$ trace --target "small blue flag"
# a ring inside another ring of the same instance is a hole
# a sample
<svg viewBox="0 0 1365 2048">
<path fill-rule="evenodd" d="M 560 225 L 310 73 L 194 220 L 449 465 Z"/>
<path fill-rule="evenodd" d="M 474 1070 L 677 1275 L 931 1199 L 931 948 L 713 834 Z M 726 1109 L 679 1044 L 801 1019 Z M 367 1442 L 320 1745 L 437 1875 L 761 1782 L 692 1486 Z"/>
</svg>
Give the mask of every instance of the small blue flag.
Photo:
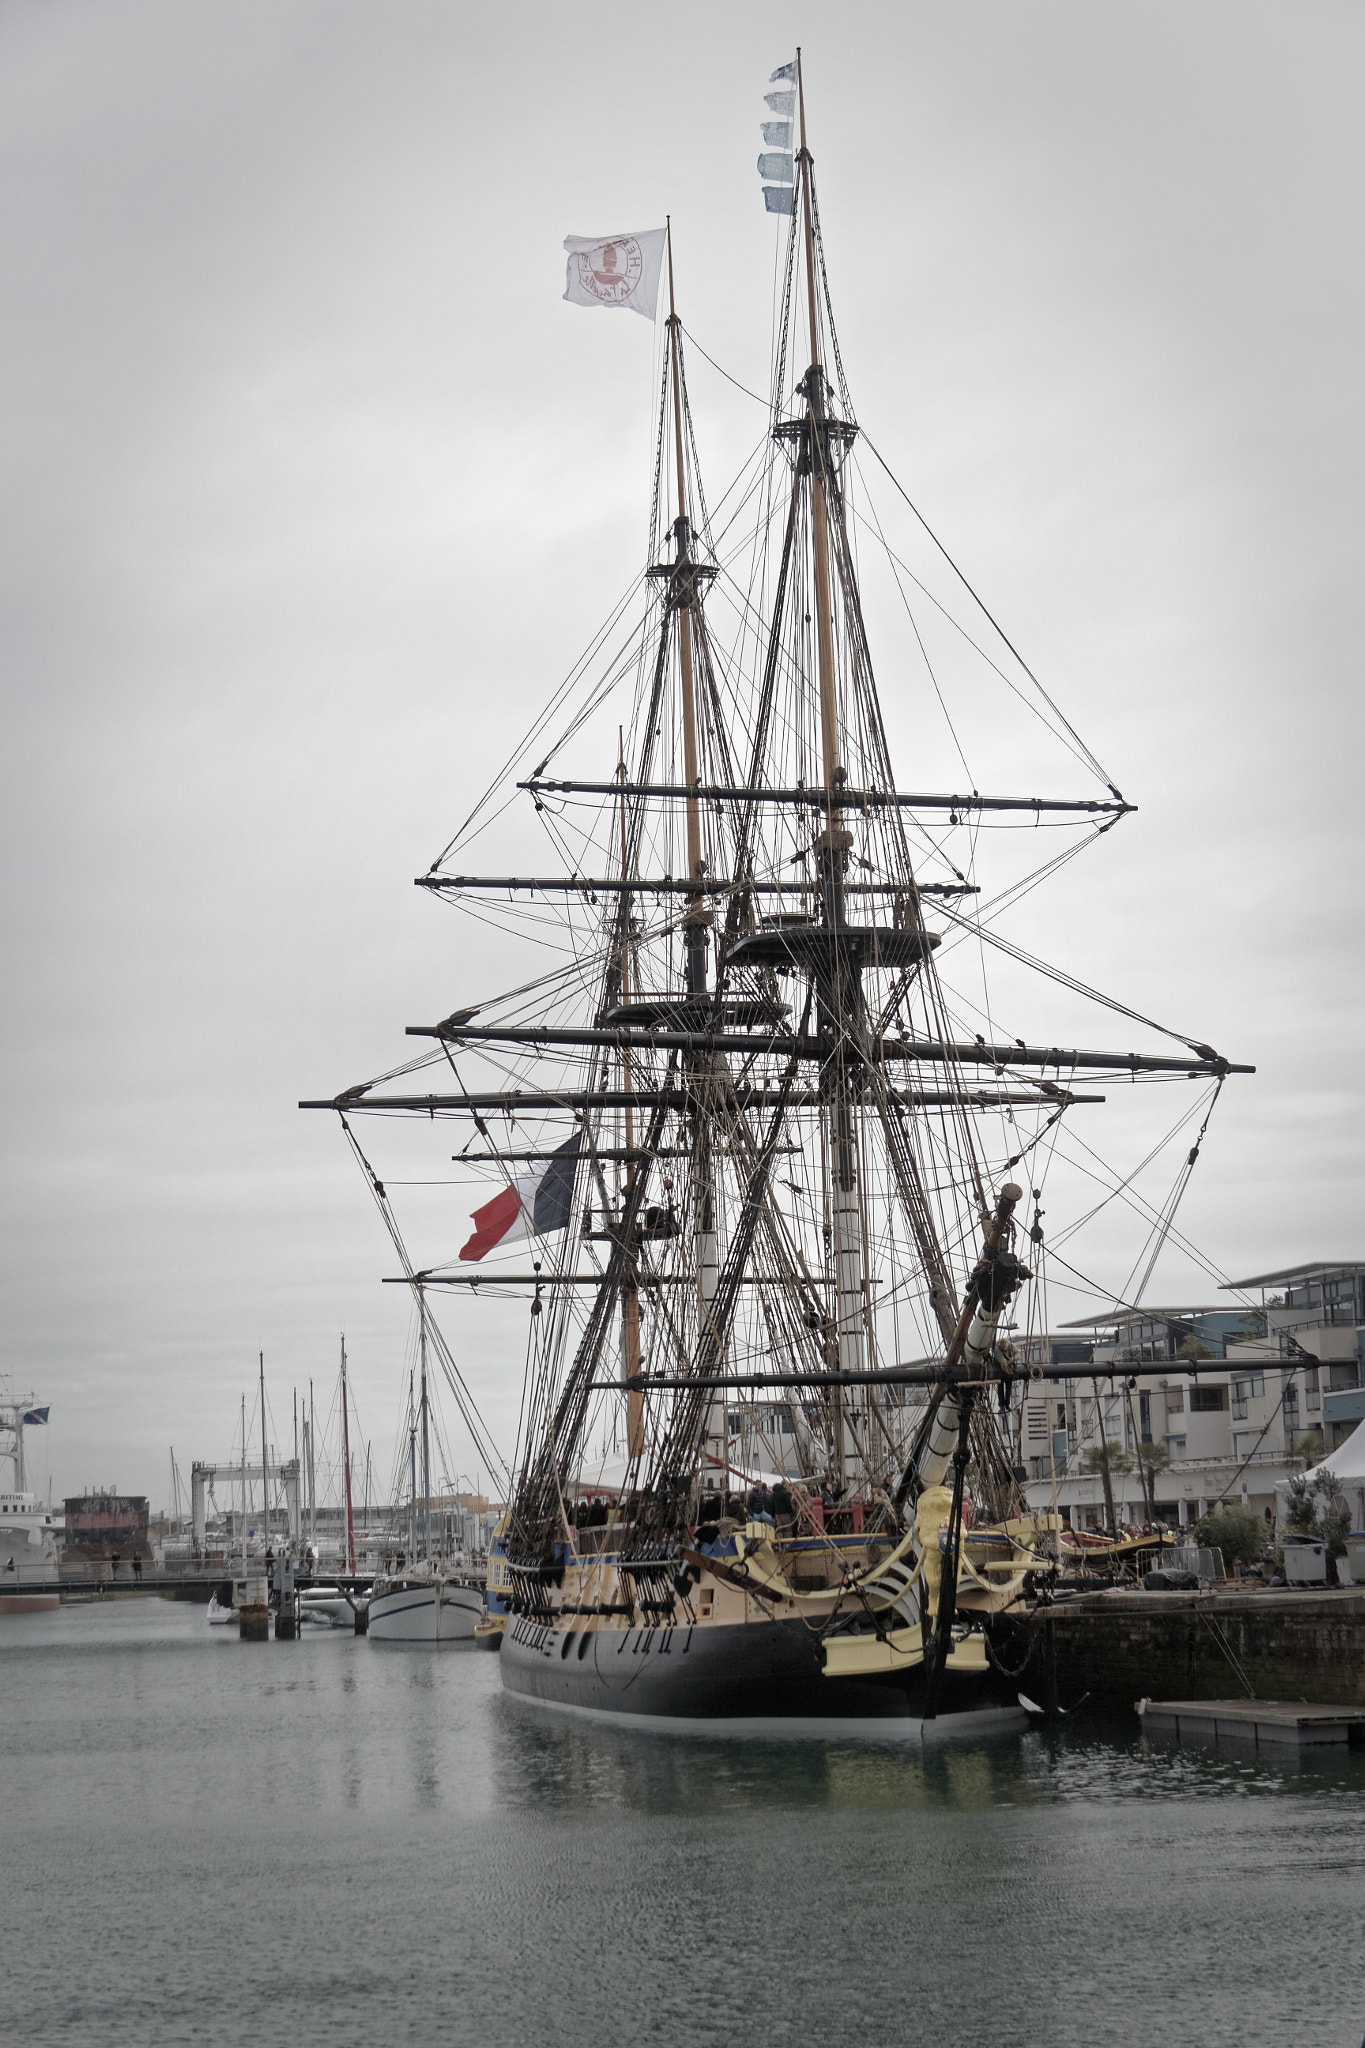
<svg viewBox="0 0 1365 2048">
<path fill-rule="evenodd" d="M 790 91 L 765 94 L 765 103 L 776 116 L 791 117 L 795 111 L 795 94 Z"/>
<path fill-rule="evenodd" d="M 582 1132 L 578 1131 L 554 1152 L 535 1191 L 533 1201 L 533 1223 L 537 1233 L 544 1234 L 564 1229 L 570 1221 L 573 1205 L 574 1181 L 581 1145 Z"/>
<path fill-rule="evenodd" d="M 790 121 L 761 122 L 761 131 L 764 143 L 771 147 L 789 149 L 792 143 L 793 125 Z"/>
<path fill-rule="evenodd" d="M 795 191 L 793 186 L 764 186 L 763 191 L 766 210 L 771 213 L 793 216 L 795 209 Z"/>
<path fill-rule="evenodd" d="M 47 1424 L 50 1412 L 50 1406 L 45 1406 L 40 1408 L 35 1407 L 24 1412 L 21 1417 L 21 1423 L 26 1426 Z"/>
<path fill-rule="evenodd" d="M 770 76 L 770 83 L 785 79 L 796 82 L 797 70 L 795 59 L 788 63 L 775 69 Z"/>
<path fill-rule="evenodd" d="M 791 184 L 793 180 L 793 159 L 790 153 L 781 153 L 774 152 L 760 154 L 757 160 L 758 171 L 762 178 L 778 183 Z"/>
</svg>

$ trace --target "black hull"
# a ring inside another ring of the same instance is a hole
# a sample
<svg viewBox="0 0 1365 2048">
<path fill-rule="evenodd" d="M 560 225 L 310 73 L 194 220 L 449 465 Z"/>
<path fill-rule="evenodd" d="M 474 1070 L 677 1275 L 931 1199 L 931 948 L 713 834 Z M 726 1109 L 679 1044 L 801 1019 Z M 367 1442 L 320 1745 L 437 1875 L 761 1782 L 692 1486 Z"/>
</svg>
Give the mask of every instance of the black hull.
<svg viewBox="0 0 1365 2048">
<path fill-rule="evenodd" d="M 818 1641 L 802 1621 L 765 1620 L 726 1625 L 590 1631 L 552 1628 L 520 1616 L 508 1621 L 501 1653 L 502 1682 L 509 1692 L 557 1706 L 622 1715 L 698 1720 L 797 1719 L 919 1720 L 923 1712 L 925 1680 L 920 1668 L 904 1674 L 826 1679 L 820 1663 Z M 1016 1704 L 1017 1696 L 996 1674 L 944 1672 L 935 1707 L 939 1714 Z"/>
</svg>

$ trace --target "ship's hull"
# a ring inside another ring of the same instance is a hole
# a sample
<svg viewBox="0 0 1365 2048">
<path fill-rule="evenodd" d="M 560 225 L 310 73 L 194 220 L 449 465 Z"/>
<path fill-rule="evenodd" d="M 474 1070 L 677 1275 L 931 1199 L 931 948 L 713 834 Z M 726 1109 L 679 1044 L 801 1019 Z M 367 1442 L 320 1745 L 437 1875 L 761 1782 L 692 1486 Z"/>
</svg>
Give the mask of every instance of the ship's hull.
<svg viewBox="0 0 1365 2048">
<path fill-rule="evenodd" d="M 816 1637 L 802 1620 L 762 1620 L 710 1626 L 581 1630 L 554 1628 L 520 1615 L 507 1623 L 501 1651 L 502 1682 L 510 1692 L 553 1705 L 621 1715 L 704 1721 L 776 1719 L 918 1720 L 925 1704 L 925 1678 L 920 1668 L 901 1674 L 829 1678 L 824 1675 Z M 1015 1694 L 992 1673 L 944 1671 L 934 1705 L 940 1714 L 1015 1702 Z"/>
<path fill-rule="evenodd" d="M 442 1643 L 471 1639 L 485 1612 L 482 1597 L 477 1591 L 451 1585 L 416 1585 L 400 1586 L 372 1598 L 368 1609 L 368 1633 L 371 1641 Z"/>
</svg>

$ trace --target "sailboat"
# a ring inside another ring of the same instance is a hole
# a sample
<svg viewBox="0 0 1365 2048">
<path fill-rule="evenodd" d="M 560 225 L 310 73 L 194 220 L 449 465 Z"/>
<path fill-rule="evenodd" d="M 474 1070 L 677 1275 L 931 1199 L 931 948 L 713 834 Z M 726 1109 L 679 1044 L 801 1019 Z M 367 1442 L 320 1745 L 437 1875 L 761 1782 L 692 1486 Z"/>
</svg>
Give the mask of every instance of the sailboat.
<svg viewBox="0 0 1365 2048">
<path fill-rule="evenodd" d="M 369 1603 L 367 1633 L 372 1641 L 440 1644 L 472 1640 L 486 1613 L 483 1593 L 459 1560 L 439 1557 L 433 1546 L 430 1441 L 431 1425 L 425 1291 L 418 1286 L 420 1377 L 420 1394 L 412 1407 L 409 1440 L 411 1485 L 409 1550 L 406 1559 L 395 1569 L 376 1574 Z M 419 1538 L 418 1437 L 421 1443 L 420 1542 Z"/>
<path fill-rule="evenodd" d="M 1031 1380 L 1060 1377 L 1017 1331 L 1037 1332 L 1045 1165 L 1058 1121 L 1102 1098 L 1091 1082 L 1195 1078 L 1214 1095 L 1235 1068 L 1212 1048 L 1177 1031 L 1169 1051 L 1122 1053 L 968 1031 L 943 966 L 963 931 L 979 949 L 997 936 L 953 850 L 988 825 L 1071 826 L 1094 838 L 1134 809 L 1063 721 L 1094 787 L 1065 798 L 906 789 L 894 771 L 859 574 L 849 469 L 859 432 L 834 323 L 799 59 L 790 69 L 799 124 L 786 228 L 765 453 L 741 494 L 754 510 L 746 585 L 707 512 L 688 388 L 671 241 L 651 527 L 634 640 L 581 676 L 530 736 L 515 785 L 563 855 L 559 872 L 481 875 L 461 871 L 458 850 L 488 822 L 488 801 L 419 883 L 451 904 L 530 918 L 527 976 L 503 998 L 474 999 L 409 1034 L 433 1041 L 425 1090 L 416 1061 L 309 1107 L 336 1110 L 355 1149 L 358 1118 L 407 1112 L 469 1136 L 457 1156 L 502 1191 L 482 1214 L 520 1215 L 532 1247 L 511 1263 L 422 1267 L 421 1289 L 527 1300 L 527 1366 L 514 1485 L 494 1550 L 489 1612 L 505 1616 L 501 1680 L 511 1693 L 566 1709 L 669 1721 L 931 1723 L 1015 1699 L 1000 1621 L 1058 1571 L 1060 1516 L 1027 1505 L 1022 1416 Z M 570 773 L 560 756 L 599 730 L 611 686 L 633 690 L 631 715 L 596 774 Z M 552 1168 L 570 1194 L 541 1217 L 540 1190 Z M 561 938 L 570 963 L 543 971 L 546 928 Z M 728 591 L 728 639 L 712 617 Z"/>
</svg>

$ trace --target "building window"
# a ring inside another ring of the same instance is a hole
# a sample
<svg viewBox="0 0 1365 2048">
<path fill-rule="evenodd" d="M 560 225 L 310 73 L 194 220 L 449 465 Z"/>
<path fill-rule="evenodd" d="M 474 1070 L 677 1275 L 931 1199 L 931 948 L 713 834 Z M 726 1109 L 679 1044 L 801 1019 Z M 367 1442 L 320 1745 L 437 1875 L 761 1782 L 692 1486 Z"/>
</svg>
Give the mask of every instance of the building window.
<svg viewBox="0 0 1365 2048">
<path fill-rule="evenodd" d="M 1245 1420 L 1248 1413 L 1248 1404 L 1246 1398 L 1239 1398 L 1234 1389 L 1231 1412 L 1234 1419 Z"/>
<path fill-rule="evenodd" d="M 1165 1442 L 1172 1457 L 1184 1457 L 1186 1450 L 1186 1437 L 1182 1435 L 1166 1437 Z"/>
<path fill-rule="evenodd" d="M 1168 1415 L 1184 1412 L 1184 1390 L 1180 1388 L 1168 1389 L 1166 1396 L 1166 1406 Z"/>
<path fill-rule="evenodd" d="M 1249 1398 L 1260 1398 L 1264 1396 L 1265 1388 L 1264 1373 L 1258 1373 L 1240 1377 L 1233 1381 L 1233 1398 L 1244 1402 Z"/>
<path fill-rule="evenodd" d="M 1228 1403 L 1228 1388 L 1224 1386 L 1195 1386 L 1190 1389 L 1190 1410 L 1194 1413 L 1214 1413 L 1227 1411 Z"/>
</svg>

